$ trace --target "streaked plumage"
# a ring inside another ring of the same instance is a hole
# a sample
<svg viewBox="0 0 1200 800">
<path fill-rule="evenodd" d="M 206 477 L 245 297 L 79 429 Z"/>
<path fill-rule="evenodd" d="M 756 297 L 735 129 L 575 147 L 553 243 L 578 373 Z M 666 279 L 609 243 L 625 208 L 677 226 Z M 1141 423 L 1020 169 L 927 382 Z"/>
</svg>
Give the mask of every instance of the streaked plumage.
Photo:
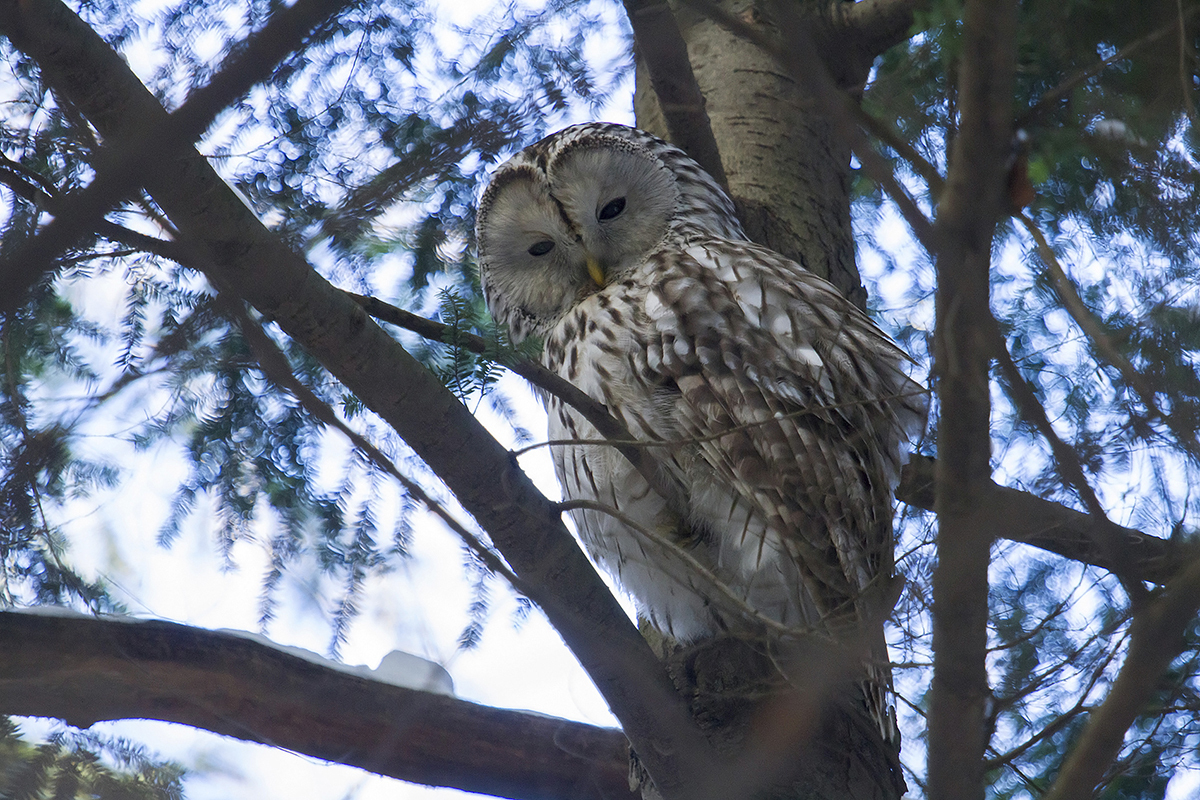
<svg viewBox="0 0 1200 800">
<path fill-rule="evenodd" d="M 827 282 L 780 255 L 746 240 L 728 197 L 697 164 L 676 148 L 634 128 L 589 123 L 565 129 L 527 148 L 498 168 L 480 203 L 477 230 L 482 281 L 489 308 L 517 341 L 531 335 L 544 339 L 543 363 L 607 406 L 639 440 L 676 444 L 655 450 L 688 489 L 688 507 L 677 516 L 613 447 L 597 444 L 557 446 L 552 453 L 565 498 L 598 501 L 637 523 L 635 528 L 607 511 L 577 508 L 573 515 L 588 551 L 633 595 L 652 624 L 680 641 L 756 626 L 746 608 L 787 626 L 808 627 L 854 618 L 857 600 L 876 575 L 892 575 L 892 489 L 900 466 L 903 440 L 924 424 L 924 394 L 903 372 L 904 354 Z M 547 396 L 550 439 L 595 439 L 600 437 L 573 409 Z M 717 577 L 737 600 L 714 588 L 694 562 Z"/>
</svg>

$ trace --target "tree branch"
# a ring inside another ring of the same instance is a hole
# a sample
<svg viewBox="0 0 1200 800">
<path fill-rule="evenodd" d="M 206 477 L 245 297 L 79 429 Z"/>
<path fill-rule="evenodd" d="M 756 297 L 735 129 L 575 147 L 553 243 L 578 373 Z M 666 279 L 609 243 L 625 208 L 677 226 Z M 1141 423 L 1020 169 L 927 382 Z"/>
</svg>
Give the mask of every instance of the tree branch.
<svg viewBox="0 0 1200 800">
<path fill-rule="evenodd" d="M 636 52 L 644 63 L 666 123 L 669 140 L 698 162 L 722 187 L 728 190 L 728 184 L 719 149 L 705 107 L 705 99 L 700 90 L 693 72 L 686 45 L 670 6 L 665 0 L 622 0 L 634 34 Z"/>
<path fill-rule="evenodd" d="M 83 729 L 100 720 L 143 718 L 178 723 L 245 740 L 283 748 L 403 780 L 525 800 L 631 798 L 627 783 L 628 749 L 620 731 L 526 713 L 488 707 L 425 691 L 405 688 L 332 669 L 244 637 L 159 621 L 114 620 L 0 612 L 0 642 L 7 643 L 0 658 L 0 709 L 9 714 L 60 718 Z"/>
<path fill-rule="evenodd" d="M 1050 445 L 1060 477 L 1073 488 L 1096 521 L 1097 546 L 1107 551 L 1108 561 L 1132 600 L 1137 601 L 1143 600 L 1147 590 L 1141 583 L 1128 577 L 1124 569 L 1126 558 L 1122 552 L 1123 540 L 1108 517 L 1099 499 L 1088 483 L 1082 464 L 1074 450 L 1057 435 L 1043 407 L 1011 358 L 1005 341 L 990 313 L 985 322 L 1000 373 L 1021 415 L 1037 429 Z"/>
<path fill-rule="evenodd" d="M 1194 458 L 1200 458 L 1200 450 L 1195 431 L 1187 431 L 1174 415 L 1162 413 L 1157 401 L 1155 388 L 1147 377 L 1141 374 L 1117 348 L 1110 339 L 1101 322 L 1092 314 L 1063 268 L 1042 232 L 1030 217 L 1022 213 L 1016 216 L 1034 239 L 1039 255 L 1047 268 L 1047 274 L 1061 303 L 1090 341 L 1096 353 L 1111 366 L 1117 370 L 1125 381 L 1136 393 L 1149 412 L 1160 419 L 1174 435 L 1181 446 Z"/>
<path fill-rule="evenodd" d="M 300 0 L 277 12 L 226 59 L 207 85 L 195 90 L 174 113 L 167 115 L 148 92 L 140 104 L 152 103 L 159 113 L 145 119 L 112 97 L 89 98 L 90 119 L 115 146 L 106 148 L 93 183 L 61 202 L 53 220 L 9 257 L 0 259 L 0 314 L 9 313 L 26 298 L 29 289 L 54 267 L 55 257 L 98 228 L 105 214 L 144 182 L 152 162 L 183 154 L 229 103 L 269 76 L 275 66 L 301 44 L 306 36 L 345 6 L 348 0 Z M 78 76 L 86 46 L 69 35 L 78 19 L 67 7 L 54 2 L 27 3 L 5 0 L 0 5 L 0 29 L 19 48 L 39 39 L 56 47 L 55 58 L 38 61 L 47 84 L 54 87 L 78 80 L 99 85 L 98 76 Z"/>
<path fill-rule="evenodd" d="M 489 127 L 477 119 L 468 118 L 459 121 L 450 128 L 436 133 L 430 140 L 418 142 L 415 146 L 365 182 L 349 191 L 336 210 L 332 211 L 321 223 L 321 233 L 337 242 L 352 241 L 399 198 L 417 183 L 435 175 L 441 174 L 475 150 L 478 136 Z"/>
<path fill-rule="evenodd" d="M 941 412 L 935 480 L 938 521 L 938 562 L 933 577 L 933 627 L 934 673 L 930 697 L 928 790 L 931 800 L 983 800 L 983 759 L 988 740 L 987 709 L 990 693 L 986 669 L 990 538 L 979 529 L 977 507 L 984 490 L 990 485 L 990 399 L 989 276 L 991 245 L 995 228 L 1005 209 L 1006 159 L 1010 150 L 1016 18 L 1016 4 L 1010 0 L 968 0 L 964 12 L 960 81 L 961 118 L 934 232 L 937 283 L 934 358 Z"/>
<path fill-rule="evenodd" d="M 1179 564 L 1176 545 L 1171 541 L 1102 521 L 1093 516 L 1012 488 L 998 486 L 990 481 L 978 491 L 976 520 L 981 534 L 991 538 L 1003 538 L 1040 548 L 1068 558 L 1115 572 L 1120 569 L 1133 580 L 1164 584 L 1177 572 Z M 918 508 L 933 511 L 935 503 L 934 479 L 935 461 L 929 457 L 913 454 L 903 469 L 896 495 L 899 500 Z M 1105 535 L 1100 526 L 1109 527 L 1121 538 L 1120 563 L 1114 563 L 1111 548 L 1101 544 Z"/>
<path fill-rule="evenodd" d="M 614 418 L 606 406 L 537 362 L 525 359 L 519 359 L 503 365 L 536 387 L 556 397 L 574 408 L 619 452 L 628 460 L 656 493 L 682 518 L 686 517 L 689 504 L 686 490 L 681 481 L 668 471 L 649 448 L 628 444 L 637 440 L 621 422 Z M 353 299 L 375 318 L 414 332 L 432 341 L 447 342 L 450 335 L 466 349 L 477 354 L 489 353 L 488 344 L 483 338 L 422 317 L 372 297 L 347 292 Z"/>
<path fill-rule="evenodd" d="M 696 797 L 715 783 L 721 766 L 663 669 L 566 530 L 556 507 L 540 494 L 512 458 L 453 395 L 379 327 L 348 296 L 333 287 L 264 226 L 193 148 L 176 149 L 183 157 L 169 159 L 156 150 L 143 154 L 142 173 L 149 191 L 180 232 L 182 241 L 199 249 L 211 282 L 244 298 L 298 342 L 388 424 L 425 460 L 483 527 L 519 577 L 562 601 L 543 610 L 608 702 L 665 798 Z M 86 25 L 56 0 L 0 0 L 0 29 L 43 66 L 46 81 L 81 109 L 115 146 L 127 146 L 139 130 L 164 130 L 167 114 L 120 58 Z"/>
<path fill-rule="evenodd" d="M 847 28 L 846 34 L 852 37 L 863 50 L 874 56 L 879 55 L 908 38 L 915 20 L 915 12 L 928 6 L 928 0 L 860 0 L 859 2 L 834 4 L 835 23 L 840 27 Z"/>
<path fill-rule="evenodd" d="M 1098 75 L 1110 66 L 1126 59 L 1138 50 L 1178 30 L 1181 24 L 1178 19 L 1134 41 L 1107 57 L 1087 67 L 1077 71 L 1043 94 L 1016 119 L 1015 127 L 1022 128 L 1039 122 L 1041 116 L 1049 111 L 1057 103 L 1066 98 L 1078 87 Z M 1186 12 L 1185 17 L 1190 17 L 1200 9 L 1192 8 Z"/>
<path fill-rule="evenodd" d="M 1185 647 L 1184 630 L 1193 623 L 1200 606 L 1200 559 L 1193 560 L 1155 597 L 1136 613 L 1131 628 L 1131 641 L 1127 657 L 1105 701 L 1091 714 L 1087 727 L 1063 766 L 1045 800 L 1088 800 L 1119 753 L 1127 731 L 1146 705 L 1167 668 Z"/>
</svg>

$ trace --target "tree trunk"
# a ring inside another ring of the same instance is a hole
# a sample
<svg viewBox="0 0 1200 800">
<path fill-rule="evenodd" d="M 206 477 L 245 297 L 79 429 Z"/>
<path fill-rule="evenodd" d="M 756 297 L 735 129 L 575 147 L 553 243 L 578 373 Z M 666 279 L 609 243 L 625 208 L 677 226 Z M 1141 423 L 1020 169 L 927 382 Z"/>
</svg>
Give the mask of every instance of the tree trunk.
<svg viewBox="0 0 1200 800">
<path fill-rule="evenodd" d="M 663 639 L 643 624 L 643 632 L 661 654 L 702 729 L 717 749 L 734 757 L 735 795 L 763 800 L 797 800 L 807 798 L 894 800 L 905 792 L 896 749 L 884 741 L 864 709 L 863 691 L 858 681 L 843 679 L 857 672 L 843 654 L 809 642 L 805 652 L 782 652 L 778 642 L 721 637 L 683 648 Z M 832 282 L 857 305 L 864 308 L 866 296 L 857 271 L 850 215 L 850 147 L 831 122 L 815 113 L 796 79 L 757 45 L 735 35 L 686 4 L 671 3 L 719 150 L 731 195 L 750 238 L 785 255 Z M 640 53 L 634 107 L 639 126 L 669 140 L 668 125 Z M 861 87 L 871 60 L 847 58 L 830 71 L 843 87 Z M 743 3 L 720 2 L 719 7 L 775 38 L 774 23 Z M 862 634 L 882 640 L 882 624 Z M 654 797 L 653 788 L 643 781 L 643 796 Z"/>
<path fill-rule="evenodd" d="M 856 266 L 849 205 L 851 147 L 830 121 L 812 111 L 804 90 L 786 70 L 756 44 L 735 35 L 685 4 L 672 3 L 704 101 L 739 216 L 750 238 L 796 261 L 812 272 L 830 280 L 847 297 L 862 308 L 865 297 Z M 635 110 L 638 126 L 670 139 L 644 69 L 638 69 Z M 770 21 L 741 2 L 726 1 L 717 5 L 772 36 L 777 32 Z M 862 59 L 848 59 L 832 71 L 843 86 L 861 87 L 867 76 L 866 68 L 856 64 Z"/>
</svg>

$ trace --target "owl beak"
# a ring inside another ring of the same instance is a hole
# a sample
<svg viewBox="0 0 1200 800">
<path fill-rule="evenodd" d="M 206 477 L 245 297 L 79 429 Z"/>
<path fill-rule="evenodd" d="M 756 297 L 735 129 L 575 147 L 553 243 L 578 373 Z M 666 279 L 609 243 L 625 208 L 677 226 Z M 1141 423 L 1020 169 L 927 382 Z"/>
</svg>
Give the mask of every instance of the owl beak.
<svg viewBox="0 0 1200 800">
<path fill-rule="evenodd" d="M 606 278 L 605 271 L 599 260 L 589 254 L 586 259 L 586 264 L 588 273 L 596 284 L 602 288 L 606 286 Z"/>
</svg>

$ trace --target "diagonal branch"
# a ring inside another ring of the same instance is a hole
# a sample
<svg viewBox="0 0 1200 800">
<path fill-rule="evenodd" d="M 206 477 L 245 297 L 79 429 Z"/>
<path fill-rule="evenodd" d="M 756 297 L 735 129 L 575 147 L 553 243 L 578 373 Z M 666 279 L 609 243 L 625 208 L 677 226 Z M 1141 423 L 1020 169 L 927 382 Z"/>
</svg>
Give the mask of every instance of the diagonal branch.
<svg viewBox="0 0 1200 800">
<path fill-rule="evenodd" d="M 627 783 L 628 746 L 621 732 L 535 714 L 486 707 L 440 694 L 398 686 L 327 667 L 242 636 L 154 620 L 113 619 L 0 612 L 0 642 L 7 643 L 0 658 L 0 709 L 9 714 L 59 718 L 82 728 L 101 720 L 152 719 L 173 722 L 357 767 L 401 780 L 525 800 L 632 798 Z"/>
<path fill-rule="evenodd" d="M 138 116 L 138 109 L 111 102 L 105 106 L 93 102 L 93 123 L 120 145 L 108 149 L 91 184 L 62 203 L 54 219 L 9 257 L 0 259 L 0 314 L 11 312 L 27 297 L 29 289 L 54 267 L 54 258 L 97 228 L 108 211 L 142 184 L 155 161 L 184 154 L 180 148 L 198 138 L 224 108 L 270 74 L 276 65 L 298 47 L 312 31 L 343 8 L 349 0 L 302 0 L 273 14 L 267 25 L 253 34 L 225 60 L 207 85 L 194 91 L 172 115 L 162 114 L 157 102 L 149 95 L 138 104 L 144 109 L 149 101 L 160 113 L 147 117 Z M 76 16 L 62 4 L 26 3 L 6 0 L 0 4 L 0 29 L 18 48 L 37 38 L 52 39 L 57 49 L 55 60 L 39 61 L 44 80 L 53 87 L 76 78 L 84 45 L 69 36 Z"/>
<path fill-rule="evenodd" d="M 1163 590 L 1136 613 L 1130 630 L 1131 641 L 1125 661 L 1108 695 L 1099 708 L 1090 715 L 1088 726 L 1068 757 L 1046 799 L 1051 800 L 1088 800 L 1121 750 L 1127 731 L 1148 703 L 1163 673 L 1185 647 L 1185 630 L 1193 624 L 1200 607 L 1200 559 L 1193 558 Z"/>
<path fill-rule="evenodd" d="M 1182 19 L 1178 19 L 1135 40 L 1109 56 L 1072 74 L 1057 85 L 1044 93 L 1027 109 L 1015 121 L 1015 128 L 1022 128 L 1039 122 L 1042 115 L 1048 112 L 1055 104 L 1069 96 L 1077 88 L 1090 80 L 1112 65 L 1128 58 L 1143 47 L 1179 30 Z M 1194 7 L 1187 10 L 1183 15 L 1185 19 L 1199 12 L 1199 8 Z"/>
<path fill-rule="evenodd" d="M 338 208 L 321 222 L 322 235 L 330 237 L 336 242 L 353 242 L 368 225 L 416 184 L 432 176 L 442 174 L 476 149 L 478 137 L 488 128 L 478 119 L 468 118 L 457 121 L 451 128 L 439 131 L 427 140 L 421 141 L 364 183 L 350 190 Z M 316 241 L 308 243 L 311 248 Z"/>
<path fill-rule="evenodd" d="M 628 444 L 637 440 L 623 424 L 613 417 L 606 406 L 537 362 L 525 359 L 518 359 L 504 365 L 536 387 L 556 397 L 574 408 L 617 450 L 629 461 L 650 486 L 681 518 L 685 518 L 688 505 L 685 488 L 677 477 L 665 468 L 652 452 L 643 446 Z M 488 343 L 481 337 L 465 332 L 452 330 L 450 326 L 414 314 L 369 296 L 347 293 L 373 317 L 417 333 L 427 339 L 444 342 L 452 333 L 463 347 L 477 354 L 489 353 Z"/>
<path fill-rule="evenodd" d="M 1196 432 L 1186 430 L 1174 415 L 1164 414 L 1158 405 L 1155 388 L 1148 379 L 1137 370 L 1112 342 L 1098 319 L 1092 314 L 1058 260 L 1041 230 L 1027 215 L 1020 213 L 1017 217 L 1035 240 L 1039 255 L 1046 266 L 1050 281 L 1064 307 L 1089 339 L 1098 355 L 1118 371 L 1127 384 L 1132 387 L 1145 407 L 1165 424 L 1183 448 L 1194 457 L 1200 457 L 1200 446 L 1196 438 Z"/>
<path fill-rule="evenodd" d="M 1147 593 L 1143 585 L 1126 574 L 1124 566 L 1128 559 L 1123 551 L 1124 541 L 1114 523 L 1109 520 L 1101 502 L 1088 483 L 1082 464 L 1074 450 L 1062 440 L 1054 429 L 1043 407 L 1013 361 L 1003 337 L 993 317 L 988 314 L 986 326 L 1002 380 L 1006 383 L 1022 417 L 1033 424 L 1050 445 L 1059 474 L 1075 491 L 1096 521 L 1097 541 L 1100 548 L 1106 551 L 1106 556 L 1129 596 L 1135 601 L 1141 600 Z"/>
<path fill-rule="evenodd" d="M 668 139 L 694 159 L 723 187 L 729 189 L 719 150 L 705 107 L 705 99 L 694 76 L 686 44 L 667 0 L 623 0 L 627 16 L 633 29 L 636 52 L 643 61 L 666 122 Z"/>
</svg>

